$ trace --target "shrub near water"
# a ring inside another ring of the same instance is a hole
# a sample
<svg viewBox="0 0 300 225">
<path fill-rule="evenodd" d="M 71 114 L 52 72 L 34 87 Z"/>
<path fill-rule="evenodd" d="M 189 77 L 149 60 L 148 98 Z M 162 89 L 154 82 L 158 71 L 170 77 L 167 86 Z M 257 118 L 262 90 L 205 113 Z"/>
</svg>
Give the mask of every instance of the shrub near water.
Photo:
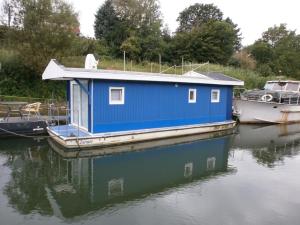
<svg viewBox="0 0 300 225">
<path fill-rule="evenodd" d="M 29 67 L 24 65 L 20 59 L 15 55 L 9 52 L 4 51 L 0 51 L 0 60 L 1 64 L 0 77 L 0 95 L 7 95 L 22 96 L 44 98 L 50 98 L 53 92 L 54 98 L 65 98 L 65 82 L 59 81 L 60 82 L 52 81 L 43 81 L 41 75 Z"/>
</svg>

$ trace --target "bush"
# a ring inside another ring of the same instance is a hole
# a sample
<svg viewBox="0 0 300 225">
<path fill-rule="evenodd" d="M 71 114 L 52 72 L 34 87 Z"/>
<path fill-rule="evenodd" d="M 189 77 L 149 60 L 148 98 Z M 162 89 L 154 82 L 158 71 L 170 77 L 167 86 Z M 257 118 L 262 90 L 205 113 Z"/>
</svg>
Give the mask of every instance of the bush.
<svg viewBox="0 0 300 225">
<path fill-rule="evenodd" d="M 23 96 L 30 97 L 47 98 L 51 98 L 53 93 L 53 97 L 60 99 L 65 98 L 65 82 L 47 81 L 43 81 L 41 75 L 35 71 L 24 64 L 16 55 L 8 57 L 4 57 L 8 55 L 3 51 L 1 51 L 0 58 L 1 65 L 0 76 L 0 95 L 6 95 Z"/>
<path fill-rule="evenodd" d="M 261 74 L 261 75 L 266 77 L 269 76 L 273 76 L 274 74 L 271 67 L 267 64 L 261 64 L 257 67 L 256 71 Z"/>
<path fill-rule="evenodd" d="M 231 60 L 230 59 L 231 64 L 236 64 L 232 66 L 234 66 L 236 65 L 244 69 L 248 69 L 253 70 L 256 68 L 256 62 L 251 56 L 248 52 L 244 51 L 239 51 L 241 52 L 236 52 L 233 56 Z"/>
</svg>

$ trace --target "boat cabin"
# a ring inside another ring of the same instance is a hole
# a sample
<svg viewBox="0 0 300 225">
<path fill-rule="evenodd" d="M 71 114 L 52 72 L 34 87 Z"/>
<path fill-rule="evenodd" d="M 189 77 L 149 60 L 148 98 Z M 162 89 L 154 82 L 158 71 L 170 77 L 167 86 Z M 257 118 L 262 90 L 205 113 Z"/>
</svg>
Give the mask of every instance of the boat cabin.
<svg viewBox="0 0 300 225">
<path fill-rule="evenodd" d="M 267 81 L 264 87 L 264 90 L 275 91 L 295 92 L 299 92 L 300 86 L 300 82 L 298 81 Z"/>
<path fill-rule="evenodd" d="M 60 80 L 67 80 L 67 98 L 70 110 L 70 125 L 74 126 L 76 131 L 64 133 L 56 131 L 56 135 L 61 136 L 65 138 L 75 136 L 83 137 L 87 135 L 101 137 L 105 135 L 120 134 L 126 132 L 144 132 L 159 131 L 159 129 L 175 128 L 205 124 L 218 123 L 226 121 L 232 121 L 232 100 L 233 86 L 239 86 L 244 84 L 244 82 L 219 73 L 208 73 L 202 74 L 192 71 L 182 75 L 177 75 L 153 73 L 121 71 L 73 68 L 68 68 L 61 65 L 55 60 L 51 60 L 43 74 L 43 79 Z"/>
</svg>

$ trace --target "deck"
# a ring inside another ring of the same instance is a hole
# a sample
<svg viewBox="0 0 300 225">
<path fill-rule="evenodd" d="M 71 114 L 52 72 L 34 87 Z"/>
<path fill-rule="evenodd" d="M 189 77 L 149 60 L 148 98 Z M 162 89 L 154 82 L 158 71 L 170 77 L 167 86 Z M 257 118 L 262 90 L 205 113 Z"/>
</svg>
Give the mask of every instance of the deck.
<svg viewBox="0 0 300 225">
<path fill-rule="evenodd" d="M 63 138 L 76 137 L 81 137 L 79 138 L 87 137 L 91 137 L 91 134 L 90 134 L 86 131 L 82 129 L 77 127 L 70 124 L 66 125 L 54 126 L 52 126 L 48 128 L 52 130 L 51 131 L 55 132 L 56 134 L 57 135 Z"/>
<path fill-rule="evenodd" d="M 183 126 L 169 127 L 148 129 L 124 131 L 107 133 L 100 133 L 92 134 L 85 130 L 81 129 L 76 126 L 70 125 L 66 125 L 54 126 L 48 127 L 48 132 L 51 137 L 55 139 L 58 143 L 64 147 L 69 148 L 88 147 L 105 147 L 115 145 L 126 144 L 145 141 L 175 137 L 199 134 L 204 133 L 214 132 L 226 130 L 231 129 L 236 125 L 235 121 L 228 121 L 212 123 L 189 125 Z"/>
</svg>

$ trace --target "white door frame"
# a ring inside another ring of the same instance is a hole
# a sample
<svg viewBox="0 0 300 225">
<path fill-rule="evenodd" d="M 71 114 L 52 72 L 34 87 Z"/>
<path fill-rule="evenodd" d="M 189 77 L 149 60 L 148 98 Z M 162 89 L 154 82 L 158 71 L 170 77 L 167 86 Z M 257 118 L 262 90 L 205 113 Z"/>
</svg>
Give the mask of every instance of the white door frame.
<svg viewBox="0 0 300 225">
<path fill-rule="evenodd" d="M 71 123 L 72 125 L 80 128 L 84 130 L 88 131 L 88 127 L 84 127 L 81 124 L 81 115 L 82 117 L 81 106 L 82 103 L 81 98 L 81 91 L 83 91 L 80 85 L 75 81 L 70 81 L 70 105 L 71 119 Z M 79 96 L 80 97 L 79 102 L 79 108 L 80 112 L 78 114 L 78 120 L 79 124 L 77 123 L 76 125 L 73 121 L 74 117 L 73 112 L 74 114 L 73 105 L 73 86 L 74 84 L 79 86 L 80 93 Z M 87 118 L 89 115 L 89 113 L 87 113 Z M 88 126 L 88 124 L 86 125 Z M 89 97 L 88 98 L 89 100 Z M 88 118 L 87 119 L 88 121 Z"/>
</svg>

